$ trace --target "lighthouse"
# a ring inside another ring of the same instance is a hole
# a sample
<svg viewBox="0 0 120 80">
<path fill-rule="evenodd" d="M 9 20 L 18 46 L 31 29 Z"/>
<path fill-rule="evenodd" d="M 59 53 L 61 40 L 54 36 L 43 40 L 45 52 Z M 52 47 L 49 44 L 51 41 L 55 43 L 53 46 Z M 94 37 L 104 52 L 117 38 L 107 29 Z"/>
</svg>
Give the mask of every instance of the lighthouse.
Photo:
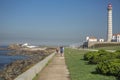
<svg viewBox="0 0 120 80">
<path fill-rule="evenodd" d="M 106 17 L 108 17 L 107 30 L 107 42 L 111 42 L 112 38 L 112 4 L 108 4 L 107 11 L 108 9 L 108 16 Z"/>
</svg>

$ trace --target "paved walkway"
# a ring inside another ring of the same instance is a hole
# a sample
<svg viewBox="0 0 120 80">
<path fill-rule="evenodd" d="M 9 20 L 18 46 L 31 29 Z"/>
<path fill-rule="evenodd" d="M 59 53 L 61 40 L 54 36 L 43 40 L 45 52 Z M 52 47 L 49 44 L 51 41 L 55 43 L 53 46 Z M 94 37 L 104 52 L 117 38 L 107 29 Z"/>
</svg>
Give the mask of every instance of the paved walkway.
<svg viewBox="0 0 120 80">
<path fill-rule="evenodd" d="M 57 54 L 58 55 L 55 55 L 53 59 L 51 61 L 40 73 L 39 79 L 37 80 L 71 80 L 69 78 L 69 74 L 68 70 L 66 66 L 64 57 L 61 57 L 61 56 Z"/>
</svg>

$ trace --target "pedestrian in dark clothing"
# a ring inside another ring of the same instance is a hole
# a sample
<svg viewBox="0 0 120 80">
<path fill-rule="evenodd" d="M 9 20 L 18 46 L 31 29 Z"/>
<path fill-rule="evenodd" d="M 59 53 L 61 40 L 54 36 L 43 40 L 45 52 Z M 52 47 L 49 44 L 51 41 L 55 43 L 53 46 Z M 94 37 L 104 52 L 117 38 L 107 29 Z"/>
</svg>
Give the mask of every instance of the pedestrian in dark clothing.
<svg viewBox="0 0 120 80">
<path fill-rule="evenodd" d="M 62 45 L 60 48 L 60 52 L 61 56 L 64 56 L 64 47 Z"/>
</svg>

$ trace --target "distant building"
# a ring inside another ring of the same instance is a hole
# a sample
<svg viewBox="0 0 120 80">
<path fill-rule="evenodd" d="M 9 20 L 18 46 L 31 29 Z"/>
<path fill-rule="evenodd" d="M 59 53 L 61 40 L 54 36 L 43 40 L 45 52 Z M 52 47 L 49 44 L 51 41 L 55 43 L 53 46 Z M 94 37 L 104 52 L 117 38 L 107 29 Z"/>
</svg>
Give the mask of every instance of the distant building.
<svg viewBox="0 0 120 80">
<path fill-rule="evenodd" d="M 97 42 L 97 38 L 92 36 L 93 37 L 86 37 L 86 42 Z"/>
<path fill-rule="evenodd" d="M 37 46 L 31 46 L 27 44 L 29 43 L 25 43 L 21 45 L 23 46 L 21 47 L 31 48 L 35 48 Z"/>
<path fill-rule="evenodd" d="M 83 48 L 94 47 L 95 47 L 96 44 L 100 46 L 102 46 L 100 47 L 107 45 L 105 46 L 114 45 L 120 45 L 120 33 L 118 34 L 113 34 L 112 31 L 112 4 L 108 4 L 107 9 L 108 10 L 107 13 L 107 41 L 104 41 L 104 39 L 98 39 L 98 41 L 96 37 L 86 37 L 86 42 L 83 43 Z"/>
<path fill-rule="evenodd" d="M 22 47 L 27 47 L 28 45 L 28 43 L 24 43 L 23 45 L 22 43 Z"/>
<path fill-rule="evenodd" d="M 120 42 L 120 33 L 118 34 L 113 34 L 112 38 L 112 42 Z"/>
<path fill-rule="evenodd" d="M 104 39 L 99 39 L 99 42 L 104 42 Z"/>
</svg>

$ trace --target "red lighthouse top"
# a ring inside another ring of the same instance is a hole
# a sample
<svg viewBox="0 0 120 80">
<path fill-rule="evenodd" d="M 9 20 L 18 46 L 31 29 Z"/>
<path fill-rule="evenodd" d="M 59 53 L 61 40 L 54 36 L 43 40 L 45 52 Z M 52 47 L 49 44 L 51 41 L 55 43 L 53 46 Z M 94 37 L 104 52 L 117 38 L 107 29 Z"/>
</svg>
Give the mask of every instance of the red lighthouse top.
<svg viewBox="0 0 120 80">
<path fill-rule="evenodd" d="M 112 4 L 110 2 L 108 5 L 108 10 L 112 10 Z"/>
</svg>

